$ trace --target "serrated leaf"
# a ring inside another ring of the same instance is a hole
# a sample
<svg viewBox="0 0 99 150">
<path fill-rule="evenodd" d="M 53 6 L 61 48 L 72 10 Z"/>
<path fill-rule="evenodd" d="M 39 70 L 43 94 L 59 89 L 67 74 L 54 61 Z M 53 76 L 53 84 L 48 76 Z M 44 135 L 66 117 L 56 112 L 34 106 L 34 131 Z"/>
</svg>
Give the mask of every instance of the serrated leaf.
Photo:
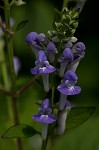
<svg viewBox="0 0 99 150">
<path fill-rule="evenodd" d="M 27 18 L 26 20 L 21 21 L 17 26 L 15 31 L 17 32 L 18 31 L 22 29 L 28 22 Z"/>
<path fill-rule="evenodd" d="M 74 128 L 78 126 L 79 126 L 87 121 L 92 115 L 95 111 L 96 108 L 94 107 L 73 107 L 69 113 L 67 118 L 66 125 L 66 129 L 69 129 Z"/>
<path fill-rule="evenodd" d="M 16 125 L 9 127 L 1 137 L 1 138 L 5 139 L 16 138 L 25 138 L 33 136 L 38 133 L 32 126 L 27 125 L 23 124 L 18 124 L 20 125 Z"/>
</svg>

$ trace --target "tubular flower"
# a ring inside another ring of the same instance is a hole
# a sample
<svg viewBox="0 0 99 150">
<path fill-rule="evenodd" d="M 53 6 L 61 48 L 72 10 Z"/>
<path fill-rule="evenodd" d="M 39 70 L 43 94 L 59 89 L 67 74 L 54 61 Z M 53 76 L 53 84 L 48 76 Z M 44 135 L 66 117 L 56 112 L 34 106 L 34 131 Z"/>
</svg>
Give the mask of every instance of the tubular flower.
<svg viewBox="0 0 99 150">
<path fill-rule="evenodd" d="M 37 115 L 32 115 L 32 118 L 37 122 L 43 123 L 42 124 L 42 138 L 45 140 L 47 136 L 48 124 L 50 124 L 56 121 L 58 119 L 53 115 L 51 114 L 52 110 L 50 107 L 49 99 L 45 98 L 47 99 L 43 100 L 43 102 L 40 108 L 39 107 L 39 111 Z"/>
<path fill-rule="evenodd" d="M 78 86 L 75 86 L 76 83 L 78 79 L 76 75 L 72 70 L 68 70 L 66 73 L 62 82 L 57 88 L 57 90 L 59 90 L 61 94 L 60 93 L 59 105 L 59 109 L 62 110 L 63 110 L 66 102 L 66 99 L 68 95 L 72 95 L 79 94 L 81 90 L 82 89 Z"/>
<path fill-rule="evenodd" d="M 49 42 L 46 48 L 47 53 L 50 61 L 53 62 L 55 57 L 55 54 L 58 53 L 57 49 L 54 43 L 53 42 Z"/>
<path fill-rule="evenodd" d="M 70 64 L 68 64 L 67 69 L 69 70 L 73 70 L 75 72 L 79 64 L 79 63 L 84 56 L 85 54 L 85 47 L 84 43 L 80 42 L 78 42 L 72 47 L 71 51 L 72 50 L 74 58 L 73 57 L 73 62 L 72 60 Z"/>
<path fill-rule="evenodd" d="M 78 79 L 76 75 L 72 70 L 68 70 L 65 75 L 63 81 L 57 88 L 62 94 L 67 95 L 72 95 L 79 94 L 81 90 L 82 89 L 78 86 L 75 86 L 76 83 Z"/>
<path fill-rule="evenodd" d="M 60 66 L 59 75 L 61 78 L 64 74 L 65 70 L 68 63 L 73 60 L 73 55 L 70 49 L 71 48 L 65 48 L 63 52 L 61 57 L 59 59 L 58 57 L 58 62 L 60 62 Z"/>
<path fill-rule="evenodd" d="M 37 122 L 43 123 L 46 124 L 50 124 L 57 120 L 57 118 L 53 115 L 51 114 L 52 110 L 50 107 L 49 99 L 45 99 L 42 104 L 40 108 L 39 107 L 39 111 L 37 115 L 32 115 L 32 118 Z"/>
<path fill-rule="evenodd" d="M 41 74 L 42 75 L 44 87 L 45 91 L 49 91 L 49 74 L 55 72 L 56 70 L 56 68 L 50 65 L 48 61 L 47 62 L 47 58 L 44 51 L 42 50 L 41 50 L 38 52 L 37 59 L 35 62 L 36 67 L 32 68 L 31 71 L 32 74 Z"/>
<path fill-rule="evenodd" d="M 46 41 L 46 39 L 45 34 L 42 33 L 38 35 L 36 32 L 31 32 L 27 35 L 26 40 L 27 44 L 30 46 L 37 58 L 38 51 L 42 49 L 42 43 Z"/>
</svg>

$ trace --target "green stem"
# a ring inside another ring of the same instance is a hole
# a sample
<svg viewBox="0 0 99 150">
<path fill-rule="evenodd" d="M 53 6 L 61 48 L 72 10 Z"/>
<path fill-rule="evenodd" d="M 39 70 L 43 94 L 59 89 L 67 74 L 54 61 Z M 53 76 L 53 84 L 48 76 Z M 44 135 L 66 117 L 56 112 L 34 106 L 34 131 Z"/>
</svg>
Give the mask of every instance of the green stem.
<svg viewBox="0 0 99 150">
<path fill-rule="evenodd" d="M 1 70 L 4 83 L 4 88 L 5 86 L 6 90 L 9 90 L 9 79 L 7 74 L 8 74 L 5 60 L 4 47 L 4 42 L 1 38 L 1 42 L 0 43 L 2 43 L 2 46 L 0 48 L 0 57 L 2 61 L 1 66 Z"/>
<path fill-rule="evenodd" d="M 47 139 L 42 141 L 42 145 L 41 150 L 46 150 L 47 146 L 48 137 Z"/>
<path fill-rule="evenodd" d="M 17 101 L 16 97 L 14 97 L 15 92 L 16 94 L 16 77 L 14 68 L 13 57 L 13 47 L 12 38 L 8 32 L 5 33 L 6 39 L 6 45 L 8 53 L 9 67 L 10 79 L 11 87 L 10 89 L 12 94 L 11 99 L 11 106 L 10 104 L 9 109 L 11 109 L 13 114 L 13 120 L 14 124 L 19 124 L 18 110 L 17 105 Z M 11 30 L 10 27 L 10 7 L 9 2 L 8 0 L 4 0 L 4 4 L 5 20 L 6 28 L 9 32 Z M 18 150 L 22 150 L 22 146 L 21 141 L 20 139 L 16 139 L 16 149 Z"/>
<path fill-rule="evenodd" d="M 63 0 L 62 10 L 64 7 L 67 7 L 67 5 L 69 1 L 70 0 Z"/>
<path fill-rule="evenodd" d="M 54 101 L 54 95 L 55 87 L 53 85 L 52 90 L 52 95 L 51 102 L 51 106 L 53 109 Z"/>
<path fill-rule="evenodd" d="M 8 53 L 9 63 L 10 74 L 11 82 L 11 89 L 13 93 L 15 92 L 16 88 L 16 77 L 14 69 L 13 56 L 13 50 L 12 37 L 10 37 L 10 36 L 7 32 L 6 34 L 6 41 Z M 8 0 L 5 0 L 4 2 L 5 16 L 5 21 L 7 30 L 10 30 L 10 8 Z"/>
<path fill-rule="evenodd" d="M 4 40 L 2 39 L 0 39 L 0 46 L 1 44 L 0 51 L 0 58 L 2 61 L 2 63 L 0 64 L 3 80 L 4 89 L 2 88 L 0 88 L 0 92 L 1 92 L 9 96 L 11 96 L 10 89 L 10 84 L 8 76 L 7 65 L 5 59 L 6 61 L 5 57 L 4 48 Z M 8 113 L 10 120 L 13 120 L 13 113 L 11 107 L 11 102 L 9 97 L 6 97 L 7 101 L 8 109 Z"/>
</svg>

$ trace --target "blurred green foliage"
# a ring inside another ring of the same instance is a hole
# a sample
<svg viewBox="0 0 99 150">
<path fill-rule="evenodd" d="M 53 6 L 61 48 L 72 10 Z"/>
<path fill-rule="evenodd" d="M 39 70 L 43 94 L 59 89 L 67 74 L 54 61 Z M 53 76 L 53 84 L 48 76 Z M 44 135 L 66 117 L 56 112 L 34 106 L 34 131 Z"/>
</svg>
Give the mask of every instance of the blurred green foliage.
<svg viewBox="0 0 99 150">
<path fill-rule="evenodd" d="M 98 5 L 98 0 L 95 4 L 92 0 L 88 0 L 83 10 L 80 15 L 79 21 L 79 25 L 76 32 L 75 36 L 77 36 L 78 40 L 84 42 L 86 46 L 86 54 L 84 60 L 80 64 L 77 70 L 77 74 L 79 78 L 78 86 L 79 84 L 82 88 L 82 91 L 80 95 L 75 96 L 67 98 L 71 101 L 71 103 L 79 106 L 80 105 L 96 106 L 97 110 L 93 118 L 88 121 L 82 126 L 72 130 L 68 131 L 67 134 L 61 137 L 55 141 L 55 146 L 52 144 L 53 150 L 61 150 L 59 149 L 68 150 L 99 150 L 99 142 L 98 140 L 99 134 L 98 130 L 99 126 L 99 102 L 98 98 L 99 82 L 99 66 L 98 68 L 99 60 L 99 32 L 97 27 L 98 21 L 97 17 L 99 12 Z M 25 42 L 25 38 L 28 33 L 32 31 L 36 31 L 38 33 L 43 33 L 41 32 L 47 33 L 48 30 L 52 29 L 52 26 L 55 15 L 53 8 L 54 7 L 61 9 L 62 4 L 61 0 L 59 2 L 55 0 L 32 0 L 34 1 L 27 0 L 27 4 L 22 6 L 13 8 L 11 14 L 15 21 L 15 25 L 13 28 L 15 29 L 18 23 L 23 20 L 28 19 L 29 22 L 23 29 L 16 33 L 13 40 L 14 44 L 14 52 L 20 59 L 22 64 L 22 68 L 17 79 L 18 87 L 20 87 L 28 81 L 32 76 L 30 73 L 30 68 L 34 66 L 35 59 L 31 49 L 27 45 Z M 38 83 L 34 82 L 32 86 L 18 98 L 19 106 L 18 104 L 19 112 L 20 122 L 26 124 L 32 125 L 40 131 L 41 126 L 37 123 L 32 120 L 32 114 L 37 112 L 38 107 L 35 103 L 36 101 L 44 98 L 44 92 L 42 88 L 43 87 L 39 87 Z M 1 103 L 0 112 L 0 134 L 2 134 L 11 124 L 8 117 L 7 101 L 6 97 L 2 94 L 0 94 L 0 105 Z M 15 149 L 12 140 L 0 140 L 0 150 L 11 150 Z M 24 150 L 33 150 L 32 138 L 22 140 L 23 144 Z"/>
</svg>

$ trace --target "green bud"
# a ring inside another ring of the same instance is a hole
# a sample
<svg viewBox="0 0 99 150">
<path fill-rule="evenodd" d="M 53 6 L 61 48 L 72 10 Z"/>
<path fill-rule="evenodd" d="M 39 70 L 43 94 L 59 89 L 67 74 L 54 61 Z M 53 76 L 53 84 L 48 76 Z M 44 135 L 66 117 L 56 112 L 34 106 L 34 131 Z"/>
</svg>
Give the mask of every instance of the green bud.
<svg viewBox="0 0 99 150">
<path fill-rule="evenodd" d="M 47 32 L 49 36 L 52 36 L 52 31 L 50 30 Z"/>
<path fill-rule="evenodd" d="M 72 29 L 71 32 L 71 34 L 74 34 L 76 30 L 74 29 Z"/>
<path fill-rule="evenodd" d="M 78 26 L 78 22 L 76 22 L 72 24 L 73 29 L 74 28 L 77 28 Z"/>
<path fill-rule="evenodd" d="M 58 109 L 54 108 L 56 109 L 53 109 L 53 113 L 56 117 L 58 113 Z"/>
<path fill-rule="evenodd" d="M 62 18 L 62 22 L 67 23 L 69 24 L 71 20 L 71 17 L 68 15 L 63 15 L 64 18 Z"/>
<path fill-rule="evenodd" d="M 61 22 L 60 23 L 56 22 L 55 21 L 55 26 L 57 30 L 61 30 L 59 29 L 63 26 Z"/>
<path fill-rule="evenodd" d="M 52 42 L 57 43 L 60 41 L 60 40 L 58 36 L 54 36 L 52 39 Z"/>
<path fill-rule="evenodd" d="M 53 29 L 52 34 L 53 36 L 57 34 L 58 33 L 54 30 Z"/>
<path fill-rule="evenodd" d="M 78 26 L 78 22 L 77 22 L 73 24 L 76 29 Z"/>
<path fill-rule="evenodd" d="M 66 14 L 68 12 L 68 8 L 66 7 L 64 7 L 62 11 L 63 14 Z"/>
<path fill-rule="evenodd" d="M 73 20 L 74 19 L 79 17 L 79 13 L 77 12 L 75 12 L 72 16 Z"/>
<path fill-rule="evenodd" d="M 66 22 L 70 23 L 69 22 L 71 21 L 71 17 L 68 15 L 66 15 Z"/>
<path fill-rule="evenodd" d="M 72 43 L 78 42 L 76 41 L 79 40 L 75 37 L 71 37 L 70 39 Z"/>
<path fill-rule="evenodd" d="M 62 19 L 63 23 L 66 19 L 66 15 L 64 14 L 63 13 L 61 21 Z"/>
<path fill-rule="evenodd" d="M 56 35 L 58 33 L 54 30 L 52 31 L 50 30 L 46 33 L 48 33 L 48 35 L 52 37 Z"/>
<path fill-rule="evenodd" d="M 75 19 L 79 17 L 79 12 L 75 11 L 70 11 L 70 17 L 71 15 L 72 19 Z"/>
<path fill-rule="evenodd" d="M 15 1 L 15 5 L 20 6 L 24 4 L 26 4 L 26 2 L 21 1 L 23 0 L 17 0 L 19 1 Z"/>
</svg>

